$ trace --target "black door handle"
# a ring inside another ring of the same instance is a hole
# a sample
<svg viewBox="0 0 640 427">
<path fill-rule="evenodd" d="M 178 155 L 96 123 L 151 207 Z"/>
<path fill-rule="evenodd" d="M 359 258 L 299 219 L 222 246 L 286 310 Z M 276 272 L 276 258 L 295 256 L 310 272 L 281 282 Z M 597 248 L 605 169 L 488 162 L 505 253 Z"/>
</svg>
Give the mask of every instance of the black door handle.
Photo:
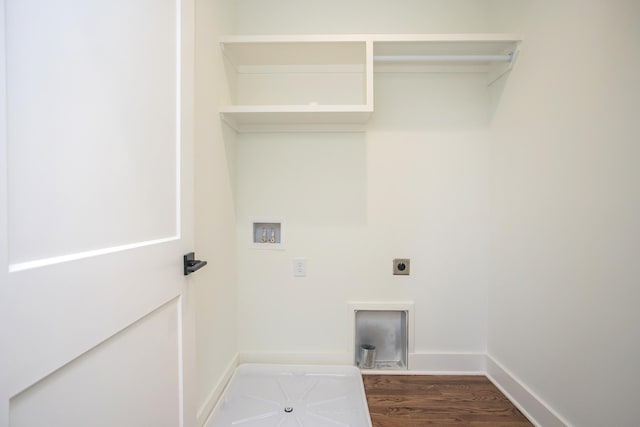
<svg viewBox="0 0 640 427">
<path fill-rule="evenodd" d="M 201 261 L 195 259 L 195 252 L 191 252 L 183 255 L 184 274 L 185 276 L 190 274 L 194 272 L 207 265 L 207 261 Z"/>
</svg>

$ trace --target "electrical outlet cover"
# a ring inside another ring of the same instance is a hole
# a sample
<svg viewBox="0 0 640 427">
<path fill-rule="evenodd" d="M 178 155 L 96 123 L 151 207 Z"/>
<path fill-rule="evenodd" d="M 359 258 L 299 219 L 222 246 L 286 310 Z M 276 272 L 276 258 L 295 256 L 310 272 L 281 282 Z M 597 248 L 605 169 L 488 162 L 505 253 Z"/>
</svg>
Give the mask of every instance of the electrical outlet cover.
<svg viewBox="0 0 640 427">
<path fill-rule="evenodd" d="M 306 258 L 302 258 L 300 257 L 298 258 L 293 258 L 293 273 L 294 277 L 306 277 L 307 273 L 307 265 Z"/>
<path fill-rule="evenodd" d="M 393 275 L 410 275 L 410 259 L 406 258 L 398 258 L 393 260 Z"/>
</svg>

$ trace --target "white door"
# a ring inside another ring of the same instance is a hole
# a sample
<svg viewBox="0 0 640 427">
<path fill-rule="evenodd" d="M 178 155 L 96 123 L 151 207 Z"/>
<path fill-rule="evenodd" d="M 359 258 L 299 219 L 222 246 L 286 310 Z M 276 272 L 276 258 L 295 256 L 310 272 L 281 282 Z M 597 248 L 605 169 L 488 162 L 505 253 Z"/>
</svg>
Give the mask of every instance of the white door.
<svg viewBox="0 0 640 427">
<path fill-rule="evenodd" d="M 193 0 L 0 0 L 0 50 L 0 295 L 0 427 L 193 426 L 195 415 L 193 396 L 193 325 L 186 277 L 182 270 L 182 255 L 192 249 L 191 210 L 192 142 Z"/>
</svg>

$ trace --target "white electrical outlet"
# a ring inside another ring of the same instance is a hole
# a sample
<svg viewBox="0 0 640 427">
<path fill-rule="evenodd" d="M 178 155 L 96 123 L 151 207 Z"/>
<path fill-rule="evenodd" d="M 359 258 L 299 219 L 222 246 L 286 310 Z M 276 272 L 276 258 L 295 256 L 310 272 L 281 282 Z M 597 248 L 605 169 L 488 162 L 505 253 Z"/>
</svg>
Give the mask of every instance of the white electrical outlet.
<svg viewBox="0 0 640 427">
<path fill-rule="evenodd" d="M 294 258 L 293 261 L 293 273 L 294 277 L 306 277 L 307 271 L 306 258 Z"/>
</svg>

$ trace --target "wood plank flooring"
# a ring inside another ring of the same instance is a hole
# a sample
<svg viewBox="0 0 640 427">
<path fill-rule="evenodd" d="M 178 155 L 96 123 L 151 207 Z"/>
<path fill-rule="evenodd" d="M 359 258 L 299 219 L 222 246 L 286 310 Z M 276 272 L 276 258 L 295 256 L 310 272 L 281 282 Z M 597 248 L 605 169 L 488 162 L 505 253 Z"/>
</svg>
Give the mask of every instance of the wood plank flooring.
<svg viewBox="0 0 640 427">
<path fill-rule="evenodd" d="M 396 375 L 373 375 L 365 374 L 363 378 L 373 427 L 416 427 L 427 426 L 450 427 L 529 427 L 533 426 L 511 402 L 484 376 Z"/>
</svg>

